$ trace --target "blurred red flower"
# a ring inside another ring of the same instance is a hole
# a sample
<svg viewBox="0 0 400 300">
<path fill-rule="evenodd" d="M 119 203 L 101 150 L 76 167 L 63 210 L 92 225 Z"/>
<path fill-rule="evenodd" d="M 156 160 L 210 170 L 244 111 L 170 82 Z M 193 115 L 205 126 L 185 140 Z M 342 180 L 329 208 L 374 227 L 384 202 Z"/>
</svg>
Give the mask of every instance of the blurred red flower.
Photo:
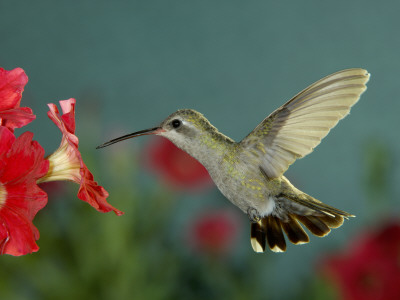
<svg viewBox="0 0 400 300">
<path fill-rule="evenodd" d="M 24 87 L 28 81 L 28 78 L 25 73 L 20 67 L 9 71 L 0 68 L 0 125 L 5 126 L 12 131 L 15 128 L 19 128 L 29 123 L 36 118 L 31 109 L 27 107 L 20 107 L 20 103 Z"/>
<path fill-rule="evenodd" d="M 325 275 L 337 285 L 344 299 L 359 300 L 357 299 L 369 300 L 383 300 L 400 299 L 400 224 L 396 222 L 386 224 L 377 230 L 368 232 L 358 239 L 353 241 L 346 253 L 327 258 L 322 264 L 322 269 Z"/>
<path fill-rule="evenodd" d="M 32 141 L 33 135 L 31 132 L 26 132 L 17 138 L 14 135 L 8 128 L 0 125 L 0 254 L 9 254 L 17 256 L 35 252 L 39 249 L 36 243 L 39 237 L 39 233 L 36 227 L 31 223 L 37 212 L 45 206 L 47 202 L 47 194 L 38 187 L 36 183 L 37 179 L 43 176 L 47 173 L 49 165 L 48 161 L 44 160 L 44 150 L 36 141 Z"/>
<path fill-rule="evenodd" d="M 216 211 L 214 212 L 207 212 L 197 216 L 189 228 L 188 233 L 188 241 L 191 246 L 198 251 L 210 254 L 223 254 L 228 253 L 233 246 L 237 239 L 240 226 L 239 217 L 232 212 L 222 211 Z"/>
<path fill-rule="evenodd" d="M 212 181 L 205 167 L 187 153 L 178 148 L 171 142 L 167 139 L 160 137 L 155 137 L 148 145 L 145 154 L 145 158 L 146 166 L 157 174 L 170 186 L 180 189 L 199 189 L 211 186 Z"/>
<path fill-rule="evenodd" d="M 48 113 L 49 118 L 54 122 L 63 134 L 62 140 L 58 149 L 47 158 L 50 164 L 49 171 L 39 182 L 43 182 L 63 180 L 68 180 L 73 181 L 79 184 L 80 188 L 78 192 L 78 198 L 87 202 L 96 209 L 101 212 L 106 212 L 113 211 L 118 215 L 122 215 L 123 213 L 109 204 L 106 199 L 109 195 L 107 191 L 95 181 L 92 174 L 84 163 L 78 148 L 79 141 L 75 133 L 75 106 L 76 100 L 72 98 L 71 99 L 60 101 L 60 105 L 63 113 L 63 115 L 60 114 L 55 104 L 48 104 L 50 109 Z"/>
</svg>

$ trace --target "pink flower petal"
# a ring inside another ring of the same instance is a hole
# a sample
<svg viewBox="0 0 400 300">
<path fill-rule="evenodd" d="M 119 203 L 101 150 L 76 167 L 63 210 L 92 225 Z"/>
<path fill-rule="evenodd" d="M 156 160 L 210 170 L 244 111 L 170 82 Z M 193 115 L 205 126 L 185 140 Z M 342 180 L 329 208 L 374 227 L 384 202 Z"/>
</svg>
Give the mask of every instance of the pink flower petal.
<svg viewBox="0 0 400 300">
<path fill-rule="evenodd" d="M 32 141 L 33 133 L 26 132 L 16 139 L 9 129 L 0 126 L 0 164 L 1 168 L 0 175 L 0 254 L 23 255 L 39 250 L 36 241 L 39 237 L 39 232 L 31 222 L 39 210 L 45 206 L 47 202 L 47 194 L 38 187 L 36 183 L 37 179 L 45 175 L 49 166 L 48 161 L 44 160 L 44 150 L 36 141 Z"/>
<path fill-rule="evenodd" d="M 20 107 L 20 103 L 23 91 L 28 79 L 28 78 L 23 70 L 19 68 L 9 71 L 0 68 L 0 125 L 5 126 L 12 130 L 15 128 L 19 128 L 29 123 L 36 118 L 31 109 L 26 107 Z"/>
<path fill-rule="evenodd" d="M 26 75 L 23 69 L 19 68 L 14 69 L 10 71 L 5 70 L 2 68 L 0 68 L 0 111 L 16 108 L 20 107 L 20 102 L 24 88 L 28 81 L 28 77 Z"/>
<path fill-rule="evenodd" d="M 78 198 L 87 202 L 96 209 L 101 212 L 106 212 L 113 211 L 118 215 L 122 215 L 123 213 L 109 204 L 106 200 L 108 194 L 105 189 L 94 181 L 93 176 L 83 161 L 78 148 L 79 141 L 75 134 L 75 106 L 76 100 L 72 98 L 71 99 L 59 101 L 64 115 L 61 116 L 55 104 L 48 104 L 50 109 L 48 113 L 49 118 L 54 122 L 63 134 L 62 141 L 59 150 L 56 151 L 57 155 L 49 155 L 50 164 L 55 166 L 54 171 L 54 175 L 51 170 L 44 181 L 61 180 L 72 180 L 81 185 L 78 194 Z M 67 165 L 62 170 L 62 175 L 56 174 L 56 168 L 59 163 L 63 163 Z"/>
</svg>

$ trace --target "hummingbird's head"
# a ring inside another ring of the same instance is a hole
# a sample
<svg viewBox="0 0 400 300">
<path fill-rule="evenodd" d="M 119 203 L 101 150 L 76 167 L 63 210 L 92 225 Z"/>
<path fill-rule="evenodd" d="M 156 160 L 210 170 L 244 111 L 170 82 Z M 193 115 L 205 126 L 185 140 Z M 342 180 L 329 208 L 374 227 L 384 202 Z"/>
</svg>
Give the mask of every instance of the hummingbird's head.
<svg viewBox="0 0 400 300">
<path fill-rule="evenodd" d="M 160 125 L 160 132 L 156 134 L 167 138 L 180 148 L 185 148 L 184 145 L 188 143 L 193 143 L 194 140 L 198 140 L 199 136 L 209 133 L 215 132 L 216 128 L 200 113 L 194 110 L 190 109 L 182 109 L 175 112 L 166 118 Z"/>
<path fill-rule="evenodd" d="M 215 127 L 200 113 L 191 109 L 181 109 L 168 116 L 159 126 L 152 128 L 131 133 L 109 141 L 97 147 L 98 148 L 105 147 L 123 140 L 139 136 L 156 134 L 155 135 L 163 136 L 168 139 L 180 148 L 187 151 L 187 145 L 193 144 L 194 141 L 197 141 L 199 136 L 208 133 L 212 133 L 217 131 Z"/>
</svg>

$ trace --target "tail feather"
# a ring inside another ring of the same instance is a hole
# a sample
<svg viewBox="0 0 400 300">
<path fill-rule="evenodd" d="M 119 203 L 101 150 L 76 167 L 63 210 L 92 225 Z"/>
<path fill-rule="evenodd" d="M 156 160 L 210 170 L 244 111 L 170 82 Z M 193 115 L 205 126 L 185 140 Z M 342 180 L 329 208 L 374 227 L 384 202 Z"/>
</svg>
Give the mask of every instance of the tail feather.
<svg viewBox="0 0 400 300">
<path fill-rule="evenodd" d="M 284 236 L 282 230 L 281 223 L 279 218 L 272 216 L 268 216 L 270 217 L 265 218 L 266 222 L 266 235 L 268 244 L 271 250 L 275 252 L 282 252 L 286 251 L 286 244 Z"/>
<path fill-rule="evenodd" d="M 266 239 L 265 228 L 262 227 L 262 223 L 263 219 L 256 223 L 251 223 L 251 244 L 254 251 L 258 253 L 261 253 L 265 251 L 266 241 Z"/>
<path fill-rule="evenodd" d="M 311 216 L 297 216 L 297 219 L 312 233 L 317 236 L 322 237 L 326 235 L 331 231 L 328 225 L 323 222 L 319 217 Z"/>
<path fill-rule="evenodd" d="M 350 217 L 354 217 L 354 215 L 353 215 L 341 210 L 324 203 L 304 193 L 300 195 L 294 195 L 286 194 L 285 193 L 284 198 L 288 199 L 296 203 L 311 209 L 316 212 L 318 212 L 323 215 L 332 217 L 341 216 L 347 219 Z"/>
<path fill-rule="evenodd" d="M 309 238 L 307 234 L 302 227 L 295 218 L 290 215 L 288 215 L 288 222 L 281 222 L 282 227 L 286 234 L 290 242 L 294 244 L 300 244 L 307 243 L 309 242 Z"/>
<path fill-rule="evenodd" d="M 328 227 L 332 228 L 336 228 L 340 227 L 343 223 L 344 221 L 344 217 L 342 216 L 336 215 L 335 217 L 327 216 L 323 216 L 319 217 L 321 221 L 325 223 Z"/>
<path fill-rule="evenodd" d="M 331 228 L 338 228 L 343 224 L 344 218 L 343 214 L 333 214 L 332 211 L 328 214 L 321 215 L 319 211 L 312 215 L 305 216 L 292 213 L 288 214 L 284 220 L 272 215 L 267 216 L 262 218 L 259 222 L 251 224 L 251 243 L 255 252 L 264 252 L 266 247 L 266 241 L 270 249 L 275 252 L 284 252 L 286 249 L 286 244 L 283 232 L 285 233 L 289 241 L 294 244 L 301 244 L 308 243 L 310 240 L 308 235 L 300 224 L 302 224 L 313 234 L 319 237 L 326 236 L 331 230 Z M 350 214 L 344 213 L 348 216 L 352 216 Z"/>
</svg>

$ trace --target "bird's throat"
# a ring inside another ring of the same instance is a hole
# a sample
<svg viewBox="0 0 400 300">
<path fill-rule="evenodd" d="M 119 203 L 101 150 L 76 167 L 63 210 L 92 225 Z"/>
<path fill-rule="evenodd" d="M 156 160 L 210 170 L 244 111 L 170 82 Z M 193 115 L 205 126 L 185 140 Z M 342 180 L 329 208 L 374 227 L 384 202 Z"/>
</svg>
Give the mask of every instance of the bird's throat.
<svg viewBox="0 0 400 300">
<path fill-rule="evenodd" d="M 184 149 L 185 151 L 200 162 L 209 172 L 213 169 L 217 168 L 221 162 L 223 157 L 227 151 L 232 151 L 234 147 L 235 143 L 233 140 L 219 132 L 212 132 L 203 134 L 197 137 L 196 142 L 190 144 L 187 149 Z"/>
</svg>

